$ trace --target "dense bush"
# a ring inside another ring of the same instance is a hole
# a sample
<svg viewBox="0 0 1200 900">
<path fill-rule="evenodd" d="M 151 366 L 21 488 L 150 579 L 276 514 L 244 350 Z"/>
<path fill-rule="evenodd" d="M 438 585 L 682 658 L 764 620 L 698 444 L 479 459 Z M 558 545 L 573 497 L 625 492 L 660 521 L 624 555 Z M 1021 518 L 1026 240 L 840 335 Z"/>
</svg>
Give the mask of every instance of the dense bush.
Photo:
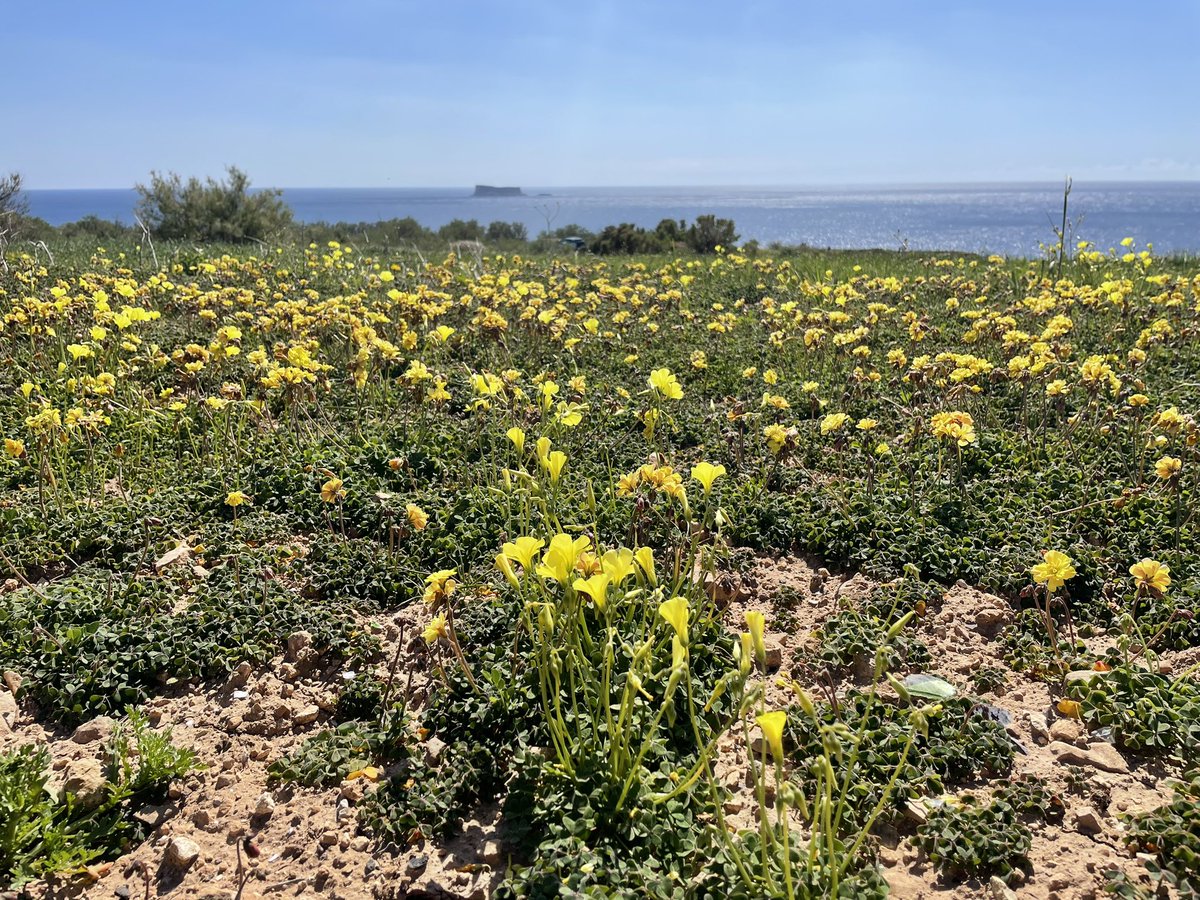
<svg viewBox="0 0 1200 900">
<path fill-rule="evenodd" d="M 167 239 L 237 243 L 249 241 L 264 241 L 280 235 L 292 223 L 292 212 L 282 200 L 280 190 L 251 190 L 248 175 L 231 165 L 224 180 L 190 178 L 185 183 L 178 174 L 152 172 L 149 185 L 136 185 L 139 198 L 136 208 L 137 214 L 156 237 Z"/>
</svg>

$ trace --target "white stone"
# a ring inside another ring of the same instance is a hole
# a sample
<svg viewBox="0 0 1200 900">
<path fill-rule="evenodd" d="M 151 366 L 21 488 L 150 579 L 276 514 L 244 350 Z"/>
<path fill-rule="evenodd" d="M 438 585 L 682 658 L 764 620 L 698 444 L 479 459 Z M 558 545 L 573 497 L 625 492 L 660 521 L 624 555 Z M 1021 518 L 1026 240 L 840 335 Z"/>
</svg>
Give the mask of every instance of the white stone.
<svg viewBox="0 0 1200 900">
<path fill-rule="evenodd" d="M 180 870 L 185 870 L 189 868 L 199 860 L 201 853 L 199 845 L 194 841 L 186 837 L 176 836 L 168 842 L 164 856 L 164 861 L 168 867 Z"/>
</svg>

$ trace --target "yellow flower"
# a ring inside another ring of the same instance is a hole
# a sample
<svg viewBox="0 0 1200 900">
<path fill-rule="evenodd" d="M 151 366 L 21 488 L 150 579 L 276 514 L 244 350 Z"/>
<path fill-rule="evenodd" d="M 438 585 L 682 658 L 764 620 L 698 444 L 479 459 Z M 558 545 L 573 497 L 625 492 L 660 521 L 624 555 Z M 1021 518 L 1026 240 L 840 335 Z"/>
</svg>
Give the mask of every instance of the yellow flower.
<svg viewBox="0 0 1200 900">
<path fill-rule="evenodd" d="M 636 550 L 634 554 L 634 558 L 646 579 L 652 585 L 657 585 L 652 547 L 641 547 Z"/>
<path fill-rule="evenodd" d="M 504 576 L 507 581 L 515 588 L 520 588 L 520 580 L 513 567 L 512 561 L 505 554 L 501 553 L 496 555 L 495 560 L 495 566 Z"/>
<path fill-rule="evenodd" d="M 557 421 L 567 427 L 576 427 L 582 421 L 583 413 L 588 408 L 586 404 L 572 403 L 562 401 L 558 403 L 557 412 Z"/>
<path fill-rule="evenodd" d="M 428 368 L 421 360 L 412 360 L 404 373 L 401 377 L 411 385 L 415 385 L 432 377 Z"/>
<path fill-rule="evenodd" d="M 605 610 L 607 599 L 607 590 L 611 580 L 608 574 L 600 572 L 586 579 L 576 579 L 573 584 L 575 591 L 588 595 L 601 612 Z"/>
<path fill-rule="evenodd" d="M 663 398 L 677 400 L 682 399 L 683 391 L 677 379 L 668 368 L 660 368 L 652 371 L 649 377 L 650 387 Z"/>
<path fill-rule="evenodd" d="M 430 623 L 423 631 L 423 637 L 428 644 L 432 644 L 441 638 L 448 636 L 448 629 L 446 617 L 440 613 L 432 619 Z"/>
<path fill-rule="evenodd" d="M 347 773 L 346 780 L 351 781 L 363 778 L 372 782 L 378 782 L 382 777 L 383 773 L 378 767 L 368 765 L 363 768 Z"/>
<path fill-rule="evenodd" d="M 610 578 L 612 583 L 618 585 L 635 572 L 634 552 L 626 548 L 606 551 L 601 560 L 602 570 Z"/>
<path fill-rule="evenodd" d="M 827 415 L 822 419 L 820 426 L 820 431 L 822 435 L 826 435 L 840 431 L 846 424 L 850 418 L 847 414 L 838 412 Z"/>
<path fill-rule="evenodd" d="M 346 496 L 346 492 L 343 487 L 344 482 L 339 478 L 334 476 L 323 484 L 320 493 L 322 501 L 331 504 L 336 503 Z"/>
<path fill-rule="evenodd" d="M 658 611 L 660 617 L 672 627 L 681 644 L 686 646 L 688 635 L 688 624 L 689 610 L 687 600 L 679 595 L 659 604 Z"/>
<path fill-rule="evenodd" d="M 406 515 L 410 524 L 415 531 L 423 531 L 428 524 L 429 518 L 428 514 L 417 505 L 412 503 L 406 503 Z"/>
<path fill-rule="evenodd" d="M 1184 417 L 1174 405 L 1166 409 L 1156 413 L 1153 419 L 1153 423 L 1157 429 L 1173 434 L 1177 433 L 1186 421 Z"/>
<path fill-rule="evenodd" d="M 767 444 L 768 448 L 772 453 L 777 455 L 783 451 L 788 439 L 788 432 L 784 427 L 778 424 L 773 424 L 766 426 L 763 430 L 763 434 Z"/>
<path fill-rule="evenodd" d="M 436 608 L 451 597 L 457 588 L 457 582 L 454 577 L 457 573 L 456 569 L 440 570 L 429 575 L 425 580 L 426 585 L 423 597 L 424 602 L 432 608 Z"/>
<path fill-rule="evenodd" d="M 582 546 L 582 550 L 578 553 L 574 570 L 584 576 L 598 574 L 603 571 L 602 561 L 594 554 L 589 551 L 590 539 L 582 538 L 575 541 L 577 547 Z"/>
<path fill-rule="evenodd" d="M 553 537 L 548 548 L 536 570 L 537 574 L 542 577 L 551 579 L 564 585 L 574 569 L 578 554 L 573 540 L 569 535 L 561 533 Z"/>
<path fill-rule="evenodd" d="M 521 429 L 514 425 L 505 432 L 512 444 L 517 450 L 517 456 L 524 454 L 524 433 Z"/>
<path fill-rule="evenodd" d="M 759 726 L 775 760 L 779 762 L 783 762 L 783 751 L 782 738 L 787 718 L 785 711 L 772 711 L 760 714 L 756 717 L 756 721 Z"/>
<path fill-rule="evenodd" d="M 724 466 L 720 464 L 714 465 L 707 462 L 701 462 L 692 467 L 691 474 L 693 479 L 700 483 L 706 497 L 711 491 L 712 485 L 715 479 L 726 474 L 726 470 Z"/>
<path fill-rule="evenodd" d="M 1173 478 L 1180 473 L 1182 466 L 1182 461 L 1178 458 L 1168 456 L 1164 456 L 1157 461 L 1155 465 L 1155 470 L 1158 477 L 1163 480 L 1168 480 Z"/>
<path fill-rule="evenodd" d="M 543 540 L 530 536 L 520 536 L 513 542 L 505 542 L 502 546 L 502 554 L 509 559 L 519 564 L 525 572 L 530 572 L 533 567 L 533 557 L 546 544 Z"/>
<path fill-rule="evenodd" d="M 246 494 L 238 489 L 234 491 L 229 492 L 225 500 L 225 504 L 233 508 L 236 508 L 242 505 L 247 505 L 252 503 L 251 498 Z"/>
<path fill-rule="evenodd" d="M 567 457 L 564 452 L 555 450 L 549 453 L 547 456 L 540 459 L 542 466 L 548 471 L 550 478 L 552 484 L 557 484 L 560 478 L 563 469 L 567 461 Z"/>
<path fill-rule="evenodd" d="M 765 642 L 764 638 L 765 624 L 765 618 L 762 612 L 752 610 L 746 612 L 744 617 L 751 636 L 752 647 L 756 658 L 765 658 Z"/>
<path fill-rule="evenodd" d="M 975 443 L 977 439 L 972 416 L 965 412 L 946 412 L 935 414 L 932 418 L 930 423 L 932 432 L 939 437 L 955 443 L 960 447 Z"/>
<path fill-rule="evenodd" d="M 1051 550 L 1044 553 L 1043 562 L 1033 566 L 1030 571 L 1032 576 L 1037 583 L 1046 585 L 1048 591 L 1055 591 L 1076 575 L 1076 571 L 1070 558 L 1059 551 Z"/>
<path fill-rule="evenodd" d="M 1148 558 L 1146 558 L 1130 567 L 1130 573 L 1135 579 L 1138 587 L 1143 587 L 1155 593 L 1162 593 L 1168 588 L 1171 582 L 1168 566 Z"/>
<path fill-rule="evenodd" d="M 394 457 L 389 459 L 387 464 L 392 471 L 397 471 L 403 466 L 403 461 L 398 457 Z"/>
<path fill-rule="evenodd" d="M 868 432 L 875 429 L 878 425 L 878 421 L 872 418 L 863 418 L 858 421 L 856 428 L 861 431 Z"/>
<path fill-rule="evenodd" d="M 6 453 L 11 457 L 15 458 L 19 458 L 25 454 L 26 450 L 24 443 L 20 440 L 9 438 L 4 438 L 4 444 Z"/>
</svg>

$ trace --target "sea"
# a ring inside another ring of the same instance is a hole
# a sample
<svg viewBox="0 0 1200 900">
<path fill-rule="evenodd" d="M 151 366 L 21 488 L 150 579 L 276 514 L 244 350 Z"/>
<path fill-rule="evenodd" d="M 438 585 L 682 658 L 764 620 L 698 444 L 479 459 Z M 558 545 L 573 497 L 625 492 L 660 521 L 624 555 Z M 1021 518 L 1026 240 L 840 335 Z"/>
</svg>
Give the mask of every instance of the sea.
<svg viewBox="0 0 1200 900">
<path fill-rule="evenodd" d="M 800 244 L 824 248 L 950 250 L 1034 257 L 1056 241 L 1054 229 L 1062 222 L 1063 183 L 1002 183 L 992 184 L 783 187 L 522 187 L 522 197 L 473 197 L 473 187 L 423 188 L 284 188 L 282 196 L 300 222 L 367 222 L 408 217 L 433 230 L 453 220 L 521 222 L 532 236 L 544 230 L 578 226 L 594 232 L 622 221 L 652 229 L 661 219 L 688 220 L 707 213 L 734 221 L 741 242 Z M 1139 248 L 1151 243 L 1155 253 L 1200 253 L 1200 182 L 1081 182 L 1076 180 L 1068 199 L 1071 241 L 1088 240 L 1104 251 L 1131 236 Z M 27 190 L 31 213 L 57 226 L 89 215 L 132 223 L 136 192 L 124 189 Z"/>
</svg>

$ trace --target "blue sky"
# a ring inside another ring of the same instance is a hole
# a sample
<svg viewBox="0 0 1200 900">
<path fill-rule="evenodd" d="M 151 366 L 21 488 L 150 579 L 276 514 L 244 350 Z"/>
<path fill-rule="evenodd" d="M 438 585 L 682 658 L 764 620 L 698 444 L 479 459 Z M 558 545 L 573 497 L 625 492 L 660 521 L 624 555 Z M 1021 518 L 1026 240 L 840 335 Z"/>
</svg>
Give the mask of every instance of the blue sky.
<svg viewBox="0 0 1200 900">
<path fill-rule="evenodd" d="M 1035 180 L 1200 179 L 1200 118 L 1194 114 L 1200 2 L 1172 2 L 824 2 L 753 0 L 740 3 L 573 0 L 413 3 L 388 0 L 92 3 L 39 0 L 6 9 L 5 67 L 14 74 L 1 103 L 0 170 L 20 170 L 30 188 L 129 187 L 155 169 L 205 176 L 237 163 L 262 186 L 641 185 L 773 185 Z"/>
</svg>

